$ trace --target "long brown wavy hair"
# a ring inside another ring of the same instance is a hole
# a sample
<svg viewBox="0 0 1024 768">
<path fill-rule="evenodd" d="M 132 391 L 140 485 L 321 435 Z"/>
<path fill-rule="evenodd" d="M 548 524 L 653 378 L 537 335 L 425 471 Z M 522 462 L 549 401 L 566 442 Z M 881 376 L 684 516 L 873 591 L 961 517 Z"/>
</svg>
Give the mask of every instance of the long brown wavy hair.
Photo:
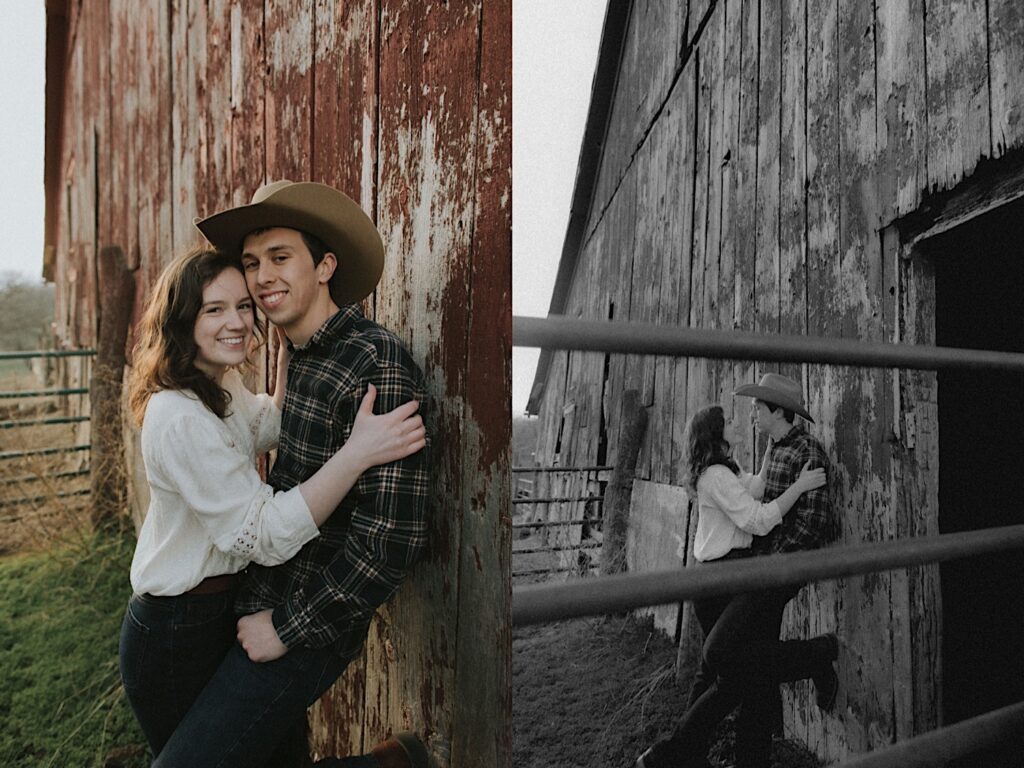
<svg viewBox="0 0 1024 768">
<path fill-rule="evenodd" d="M 231 395 L 195 365 L 197 350 L 194 339 L 194 328 L 203 300 L 203 292 L 206 286 L 226 269 L 242 270 L 237 258 L 217 251 L 200 247 L 191 250 L 170 263 L 159 277 L 140 322 L 139 338 L 133 353 L 133 363 L 128 386 L 129 405 L 136 424 L 140 426 L 150 397 L 160 390 L 191 390 L 218 418 L 225 418 Z M 254 335 L 259 343 L 263 340 L 263 324 L 257 320 L 254 326 Z"/>
<path fill-rule="evenodd" d="M 718 464 L 726 466 L 735 473 L 739 473 L 739 467 L 729 454 L 731 446 L 724 438 L 723 434 L 725 423 L 724 412 L 721 406 L 713 405 L 701 409 L 692 416 L 686 427 L 685 482 L 692 492 L 696 492 L 696 483 L 700 476 L 708 467 Z"/>
</svg>

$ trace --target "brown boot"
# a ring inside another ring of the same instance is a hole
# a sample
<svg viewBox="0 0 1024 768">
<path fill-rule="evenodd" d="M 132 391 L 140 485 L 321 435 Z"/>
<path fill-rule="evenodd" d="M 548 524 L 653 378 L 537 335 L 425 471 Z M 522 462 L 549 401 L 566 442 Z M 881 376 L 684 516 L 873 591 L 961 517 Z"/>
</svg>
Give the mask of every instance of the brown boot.
<svg viewBox="0 0 1024 768">
<path fill-rule="evenodd" d="M 423 744 L 415 734 L 410 732 L 399 732 L 371 749 L 371 753 L 378 762 L 381 768 L 432 768 L 428 752 Z"/>
</svg>

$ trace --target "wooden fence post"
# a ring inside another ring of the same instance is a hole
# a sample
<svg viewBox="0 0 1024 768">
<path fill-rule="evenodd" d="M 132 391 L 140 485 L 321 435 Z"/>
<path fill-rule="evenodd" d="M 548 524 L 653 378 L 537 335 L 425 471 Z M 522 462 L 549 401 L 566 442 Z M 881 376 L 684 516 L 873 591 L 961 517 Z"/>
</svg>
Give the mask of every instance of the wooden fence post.
<svg viewBox="0 0 1024 768">
<path fill-rule="evenodd" d="M 126 361 L 125 346 L 135 296 L 135 280 L 125 261 L 121 247 L 108 246 L 101 249 L 98 258 L 97 350 L 90 385 L 91 419 L 91 478 L 92 522 L 95 527 L 110 526 L 117 521 L 125 505 L 127 494 L 121 414 L 121 396 L 123 372 Z"/>
<path fill-rule="evenodd" d="M 619 447 L 617 458 L 606 493 L 601 558 L 601 575 L 609 575 L 624 572 L 626 563 L 626 542 L 629 523 L 629 511 L 636 463 L 648 420 L 647 410 L 641 405 L 639 392 L 633 388 L 623 393 Z"/>
</svg>

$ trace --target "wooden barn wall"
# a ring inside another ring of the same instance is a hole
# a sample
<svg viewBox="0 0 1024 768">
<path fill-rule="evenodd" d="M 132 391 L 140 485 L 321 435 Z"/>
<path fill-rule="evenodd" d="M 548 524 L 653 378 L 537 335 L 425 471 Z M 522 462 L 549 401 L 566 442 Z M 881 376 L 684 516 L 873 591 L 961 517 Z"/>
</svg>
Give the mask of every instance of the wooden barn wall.
<svg viewBox="0 0 1024 768">
<path fill-rule="evenodd" d="M 601 164 L 564 314 L 575 317 L 677 323 L 695 327 L 925 343 L 934 342 L 934 287 L 931 266 L 902 245 L 893 222 L 920 209 L 928 197 L 968 181 L 980 163 L 1024 146 L 1024 88 L 1018 75 L 1024 65 L 1024 13 L 1013 0 L 967 3 L 956 0 L 834 2 L 739 0 L 636 0 L 632 7 Z M 649 482 L 680 485 L 683 426 L 695 408 L 714 401 L 745 423 L 752 403 L 730 395 L 737 386 L 773 369 L 802 380 L 817 424 L 812 427 L 835 460 L 835 506 L 845 544 L 937 533 L 937 449 L 936 378 L 931 373 L 807 365 L 612 356 L 604 368 L 578 352 L 556 352 L 545 384 L 538 461 L 572 466 L 590 460 L 601 437 L 607 440 L 609 464 L 616 457 L 622 392 L 638 389 L 651 417 L 636 474 Z M 940 601 L 935 566 L 813 584 L 791 603 L 784 631 L 796 637 L 837 630 L 843 638 L 840 703 L 832 716 L 819 713 L 807 684 L 787 688 L 787 730 L 828 759 L 866 750 L 936 727 L 941 716 Z M 587 413 L 586 431 L 566 436 L 569 406 Z M 747 445 L 745 464 L 761 452 Z M 679 531 L 686 534 L 685 510 L 680 510 Z"/>
<path fill-rule="evenodd" d="M 364 655 L 314 710 L 313 737 L 321 754 L 361 752 L 395 730 L 415 729 L 424 734 L 441 765 L 490 767 L 510 763 L 510 686 L 508 446 L 509 440 L 511 141 L 511 4 L 506 0 L 463 0 L 432 4 L 400 0 L 267 0 L 264 4 L 234 0 L 71 0 L 68 9 L 68 62 L 65 85 L 61 188 L 47 191 L 59 204 L 55 270 L 59 345 L 91 346 L 96 340 L 95 254 L 102 246 L 119 245 L 136 271 L 136 320 L 163 265 L 198 239 L 192 219 L 243 202 L 267 179 L 310 179 L 336 185 L 358 201 L 376 220 L 386 242 L 386 268 L 380 285 L 364 308 L 403 338 L 426 373 L 433 398 L 435 485 L 430 552 L 372 626 Z"/>
</svg>

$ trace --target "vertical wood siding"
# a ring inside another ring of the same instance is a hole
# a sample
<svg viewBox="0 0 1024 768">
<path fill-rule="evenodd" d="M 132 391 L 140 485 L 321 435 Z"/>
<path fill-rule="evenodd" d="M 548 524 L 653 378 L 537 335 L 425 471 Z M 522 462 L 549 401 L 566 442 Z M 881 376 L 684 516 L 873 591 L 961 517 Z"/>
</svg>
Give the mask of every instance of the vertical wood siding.
<svg viewBox="0 0 1024 768">
<path fill-rule="evenodd" d="M 930 265 L 902 244 L 893 222 L 928 205 L 929 196 L 960 185 L 983 161 L 1024 147 L 1023 13 L 1012 0 L 983 3 L 834 0 L 695 0 L 682 4 L 637 0 L 632 6 L 598 177 L 566 314 L 606 320 L 613 302 L 616 318 L 793 334 L 926 343 L 934 342 L 934 280 Z M 637 476 L 654 482 L 680 485 L 683 427 L 694 408 L 716 401 L 740 421 L 749 418 L 750 401 L 730 393 L 770 369 L 803 381 L 816 432 L 836 462 L 832 483 L 843 542 L 875 541 L 937 533 L 937 395 L 935 374 L 828 366 L 611 357 L 602 401 L 609 460 L 617 449 L 619 404 L 625 387 L 639 387 L 651 417 Z M 838 630 L 845 642 L 840 663 L 843 690 L 835 714 L 821 715 L 806 684 L 787 688 L 787 726 L 827 759 L 862 751 L 936 727 L 941 706 L 938 568 L 926 567 L 811 584 L 790 606 L 784 631 L 798 637 Z M 566 405 L 591 398 L 597 380 L 591 371 L 565 363 L 579 353 L 557 352 L 545 385 L 538 458 L 551 464 Z M 584 442 L 598 440 L 591 412 Z M 744 461 L 750 467 L 761 451 L 747 445 Z M 584 290 L 595 274 L 606 284 Z M 679 510 L 679 531 L 686 531 L 685 510 Z"/>
<path fill-rule="evenodd" d="M 91 3 L 70 1 L 61 188 L 47 191 L 59 201 L 56 276 L 60 342 L 87 346 L 95 340 L 95 253 L 100 246 L 120 245 L 138 272 L 136 319 L 158 274 L 174 255 L 199 240 L 192 219 L 246 201 L 264 180 L 311 179 L 342 188 L 376 219 L 386 244 L 386 272 L 365 310 L 403 338 L 426 374 L 433 403 L 435 486 L 430 551 L 397 596 L 374 621 L 364 654 L 313 711 L 314 740 L 322 755 L 365 750 L 392 731 L 412 728 L 424 734 L 442 765 L 491 767 L 510 764 L 509 500 L 508 493 L 511 201 L 511 4 L 505 0 L 483 0 L 425 4 L 406 0 L 267 0 L 263 4 L 233 0 L 113 0 Z"/>
</svg>

